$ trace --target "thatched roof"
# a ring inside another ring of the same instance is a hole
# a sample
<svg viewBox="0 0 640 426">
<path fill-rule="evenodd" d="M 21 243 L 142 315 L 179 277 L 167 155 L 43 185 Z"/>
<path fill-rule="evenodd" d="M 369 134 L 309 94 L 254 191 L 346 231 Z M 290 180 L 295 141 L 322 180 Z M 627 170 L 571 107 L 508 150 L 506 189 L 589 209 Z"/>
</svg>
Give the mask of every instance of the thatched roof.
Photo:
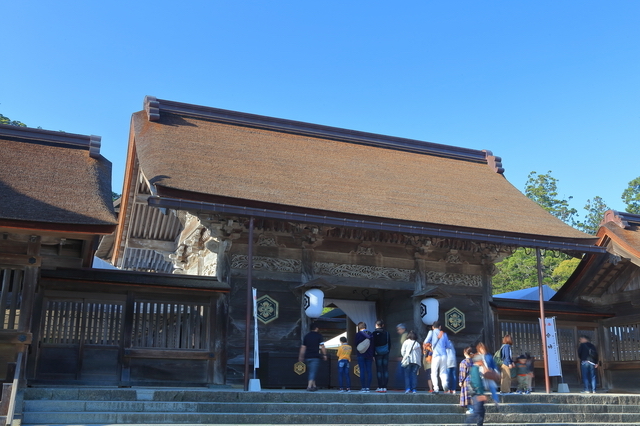
<svg viewBox="0 0 640 426">
<path fill-rule="evenodd" d="M 133 114 L 132 125 L 136 151 L 141 171 L 154 187 L 158 196 L 343 217 L 362 218 L 368 220 L 421 225 L 530 239 L 540 239 L 590 244 L 594 241 L 593 237 L 576 230 L 549 214 L 511 185 L 502 174 L 500 159 L 486 152 L 271 118 L 159 100 L 143 111 Z"/>
<path fill-rule="evenodd" d="M 99 138 L 44 130 L 0 125 L 0 226 L 4 225 L 32 227 L 33 222 L 55 225 L 70 225 L 107 226 L 111 229 L 116 222 L 111 197 L 111 163 L 99 154 Z M 96 232 L 112 232 L 105 228 Z"/>
</svg>

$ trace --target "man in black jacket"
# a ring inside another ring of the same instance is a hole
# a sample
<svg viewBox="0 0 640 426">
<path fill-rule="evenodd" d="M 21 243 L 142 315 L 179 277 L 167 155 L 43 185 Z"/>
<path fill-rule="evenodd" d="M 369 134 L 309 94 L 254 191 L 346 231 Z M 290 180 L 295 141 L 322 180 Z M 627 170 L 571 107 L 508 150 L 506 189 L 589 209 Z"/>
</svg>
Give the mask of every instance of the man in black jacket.
<svg viewBox="0 0 640 426">
<path fill-rule="evenodd" d="M 391 346 L 390 335 L 384 328 L 384 323 L 381 319 L 376 322 L 376 327 L 373 336 L 372 342 L 374 346 L 378 387 L 377 392 L 383 393 L 387 392 L 388 376 L 388 366 L 389 354 Z"/>
<path fill-rule="evenodd" d="M 596 347 L 592 344 L 587 336 L 583 335 L 579 339 L 580 343 L 578 350 L 578 354 L 581 364 L 581 372 L 584 385 L 584 389 L 582 393 L 595 393 L 596 387 L 596 370 L 598 366 L 599 359 Z"/>
</svg>

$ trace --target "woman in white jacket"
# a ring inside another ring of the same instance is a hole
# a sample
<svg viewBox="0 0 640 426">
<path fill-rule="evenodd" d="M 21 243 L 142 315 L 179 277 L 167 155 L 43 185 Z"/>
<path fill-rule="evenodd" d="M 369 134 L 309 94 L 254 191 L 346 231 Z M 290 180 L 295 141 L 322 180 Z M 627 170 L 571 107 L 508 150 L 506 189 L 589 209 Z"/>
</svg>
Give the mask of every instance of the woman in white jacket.
<svg viewBox="0 0 640 426">
<path fill-rule="evenodd" d="M 417 379 L 417 373 L 422 360 L 422 345 L 417 341 L 417 337 L 414 331 L 410 331 L 401 349 L 401 354 L 403 358 L 403 364 L 409 364 L 404 367 L 405 381 L 405 393 L 416 393 Z"/>
</svg>

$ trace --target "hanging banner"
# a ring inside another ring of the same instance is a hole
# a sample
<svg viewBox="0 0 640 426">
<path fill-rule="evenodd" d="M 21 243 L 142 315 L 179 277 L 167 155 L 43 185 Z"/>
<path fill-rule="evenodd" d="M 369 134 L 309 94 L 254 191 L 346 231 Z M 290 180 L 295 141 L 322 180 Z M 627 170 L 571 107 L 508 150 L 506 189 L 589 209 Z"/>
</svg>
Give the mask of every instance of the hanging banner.
<svg viewBox="0 0 640 426">
<path fill-rule="evenodd" d="M 547 364 L 550 378 L 552 376 L 562 376 L 560 353 L 560 349 L 558 343 L 556 325 L 555 316 L 550 318 L 545 318 L 544 328 L 543 332 L 546 334 L 547 352 Z M 541 331 L 543 328 L 541 323 L 541 325 Z"/>
<path fill-rule="evenodd" d="M 257 289 L 252 287 L 253 299 L 253 306 L 254 328 L 254 378 L 255 376 L 255 369 L 259 369 L 259 350 L 258 327 L 258 323 L 257 300 Z"/>
</svg>

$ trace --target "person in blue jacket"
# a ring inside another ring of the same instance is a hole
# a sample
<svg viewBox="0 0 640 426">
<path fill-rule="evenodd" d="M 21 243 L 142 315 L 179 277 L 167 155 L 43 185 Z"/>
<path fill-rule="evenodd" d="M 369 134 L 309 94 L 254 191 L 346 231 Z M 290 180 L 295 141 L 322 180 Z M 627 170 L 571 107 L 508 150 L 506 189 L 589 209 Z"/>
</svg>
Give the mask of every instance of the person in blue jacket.
<svg viewBox="0 0 640 426">
<path fill-rule="evenodd" d="M 513 342 L 511 336 L 508 334 L 503 337 L 502 344 L 503 342 L 500 352 L 500 358 L 502 359 L 501 374 L 501 381 L 500 388 L 501 394 L 509 394 L 511 390 L 511 383 L 512 379 L 511 374 L 511 369 L 515 368 L 515 364 L 513 360 L 512 352 L 511 347 L 512 349 Z"/>
</svg>

